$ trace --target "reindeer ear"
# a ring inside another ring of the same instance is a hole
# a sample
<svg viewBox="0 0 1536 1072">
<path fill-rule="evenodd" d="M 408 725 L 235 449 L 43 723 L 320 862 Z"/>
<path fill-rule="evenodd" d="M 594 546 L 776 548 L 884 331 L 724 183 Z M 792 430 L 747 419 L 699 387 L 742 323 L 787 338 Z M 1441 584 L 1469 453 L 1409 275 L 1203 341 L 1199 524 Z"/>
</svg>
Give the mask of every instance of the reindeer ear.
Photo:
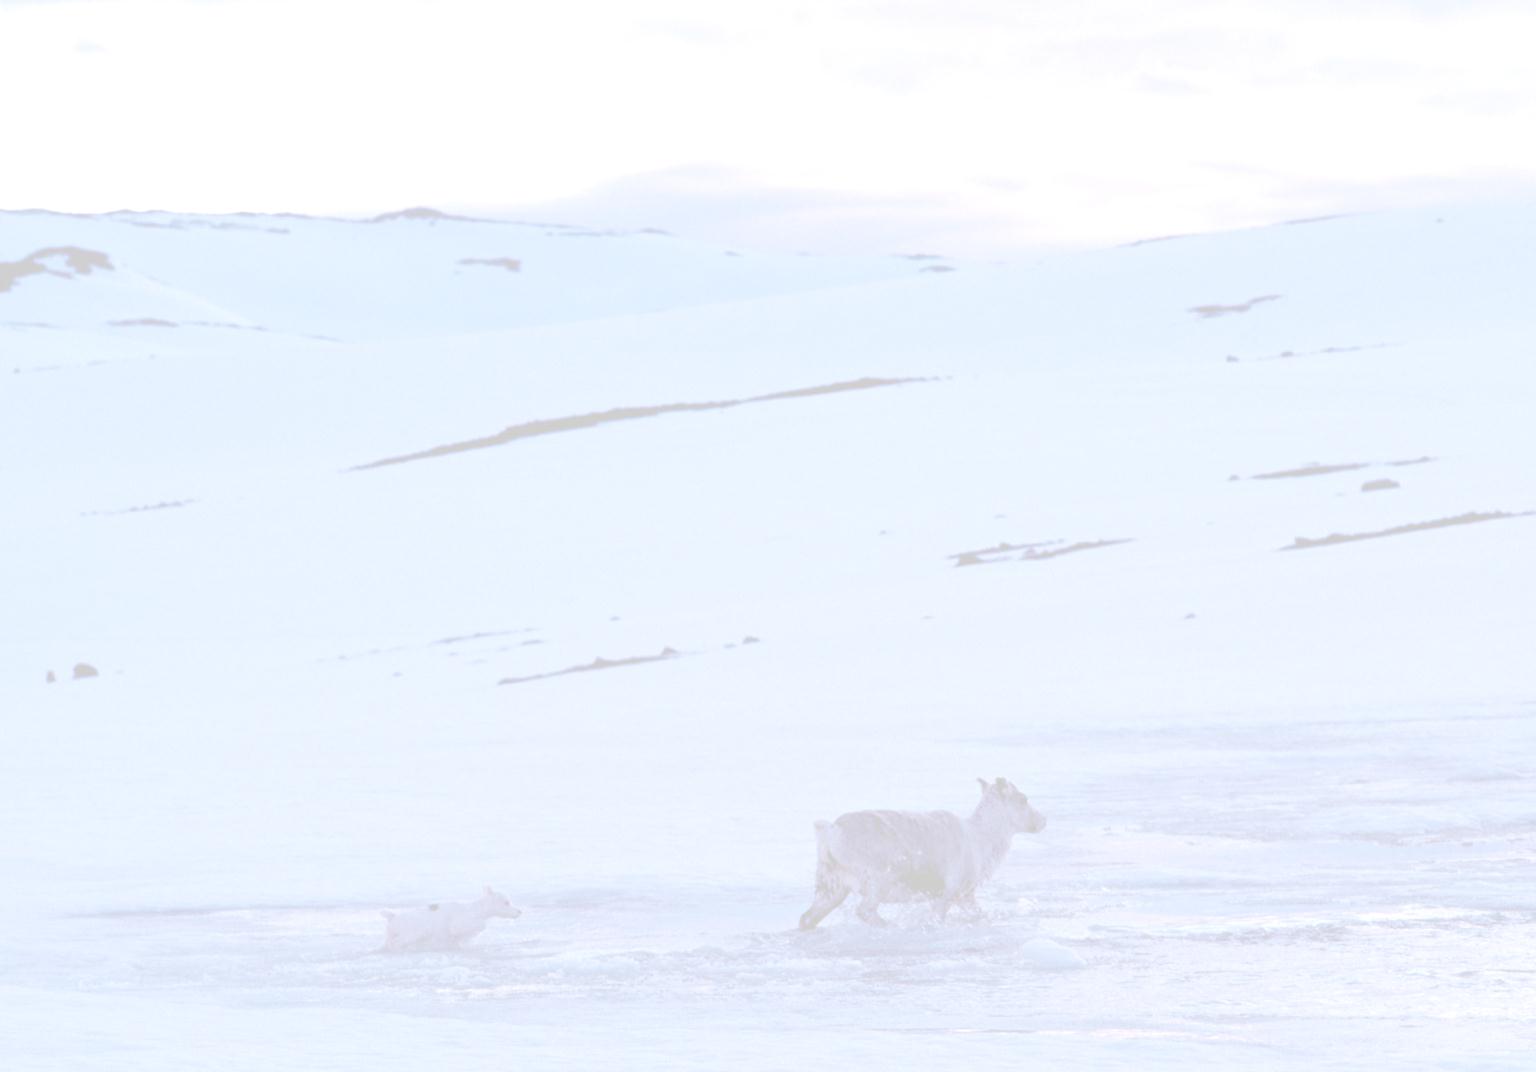
<svg viewBox="0 0 1536 1072">
<path fill-rule="evenodd" d="M 995 785 L 998 790 L 1003 790 L 1008 784 L 1007 780 L 1002 777 L 998 777 L 995 782 Z"/>
<path fill-rule="evenodd" d="M 984 793 L 988 792 L 990 787 L 986 780 L 983 778 L 978 777 L 977 781 Z"/>
</svg>

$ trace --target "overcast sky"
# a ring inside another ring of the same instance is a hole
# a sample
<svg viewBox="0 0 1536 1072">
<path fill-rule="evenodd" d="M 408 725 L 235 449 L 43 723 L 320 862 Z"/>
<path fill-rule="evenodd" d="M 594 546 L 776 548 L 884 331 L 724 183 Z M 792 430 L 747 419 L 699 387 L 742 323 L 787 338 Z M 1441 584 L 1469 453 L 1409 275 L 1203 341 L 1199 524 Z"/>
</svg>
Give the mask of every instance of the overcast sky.
<svg viewBox="0 0 1536 1072">
<path fill-rule="evenodd" d="M 818 0 L 539 0 L 0 0 L 0 208 L 233 210 L 368 213 L 419 204 L 607 225 L 654 226 L 723 242 L 814 249 L 919 250 L 986 256 L 1046 245 L 1094 245 L 1351 210 L 1496 195 L 1527 188 L 1536 175 L 1536 4 L 1455 0 Z"/>
</svg>

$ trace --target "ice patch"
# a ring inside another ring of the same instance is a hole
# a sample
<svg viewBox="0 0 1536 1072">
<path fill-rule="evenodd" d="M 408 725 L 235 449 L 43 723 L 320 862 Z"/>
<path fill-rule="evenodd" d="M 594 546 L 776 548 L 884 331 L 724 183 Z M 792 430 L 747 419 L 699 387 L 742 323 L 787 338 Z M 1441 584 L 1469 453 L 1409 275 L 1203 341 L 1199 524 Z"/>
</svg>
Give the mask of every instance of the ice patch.
<svg viewBox="0 0 1536 1072">
<path fill-rule="evenodd" d="M 1025 958 L 1040 967 L 1063 970 L 1081 969 L 1086 967 L 1086 961 L 1075 952 L 1053 941 L 1043 938 L 1035 938 L 1024 943 L 1020 951 Z"/>
</svg>

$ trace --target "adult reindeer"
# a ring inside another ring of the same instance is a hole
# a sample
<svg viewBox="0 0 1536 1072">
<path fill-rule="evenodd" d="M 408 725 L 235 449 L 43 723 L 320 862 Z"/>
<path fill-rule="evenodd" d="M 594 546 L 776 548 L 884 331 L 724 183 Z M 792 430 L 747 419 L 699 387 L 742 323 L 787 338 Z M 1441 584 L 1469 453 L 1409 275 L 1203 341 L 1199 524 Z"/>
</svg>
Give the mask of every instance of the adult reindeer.
<svg viewBox="0 0 1536 1072">
<path fill-rule="evenodd" d="M 973 813 L 965 819 L 946 811 L 923 812 L 875 810 L 846 813 L 830 824 L 822 820 L 815 823 L 818 851 L 815 900 L 799 921 L 801 929 L 812 929 L 856 890 L 861 896 L 855 914 L 869 925 L 884 925 L 878 909 L 883 902 L 933 901 L 941 919 L 952 906 L 973 907 L 975 891 L 1004 861 L 1016 833 L 1037 833 L 1045 827 L 1047 818 L 1030 805 L 1025 795 L 1004 778 L 989 783 L 979 778 L 983 797 Z"/>
</svg>

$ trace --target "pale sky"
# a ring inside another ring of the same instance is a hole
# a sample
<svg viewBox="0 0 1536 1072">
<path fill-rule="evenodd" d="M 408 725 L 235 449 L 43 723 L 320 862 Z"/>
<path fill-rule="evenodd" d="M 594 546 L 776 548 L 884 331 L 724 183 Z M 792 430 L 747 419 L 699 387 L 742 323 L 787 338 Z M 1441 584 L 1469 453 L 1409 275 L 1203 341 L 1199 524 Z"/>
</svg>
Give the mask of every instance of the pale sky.
<svg viewBox="0 0 1536 1072">
<path fill-rule="evenodd" d="M 742 246 L 992 255 L 1051 245 L 1097 245 L 1339 212 L 1485 197 L 1536 188 L 1536 4 L 1464 0 L 829 0 L 811 3 L 716 0 L 301 0 L 0 0 L 0 209 L 375 212 L 415 205 L 607 226 L 648 226 Z"/>
</svg>

